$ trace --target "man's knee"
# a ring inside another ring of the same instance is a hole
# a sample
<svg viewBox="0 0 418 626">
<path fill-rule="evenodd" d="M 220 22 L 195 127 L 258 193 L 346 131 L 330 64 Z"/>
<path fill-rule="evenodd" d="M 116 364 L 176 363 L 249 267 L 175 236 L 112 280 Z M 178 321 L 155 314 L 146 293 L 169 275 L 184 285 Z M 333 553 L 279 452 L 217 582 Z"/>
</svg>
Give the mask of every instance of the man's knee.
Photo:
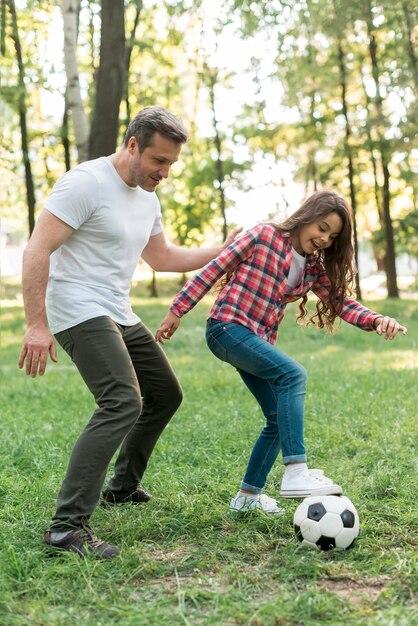
<svg viewBox="0 0 418 626">
<path fill-rule="evenodd" d="M 135 422 L 141 414 L 143 406 L 143 402 L 139 390 L 132 386 L 115 385 L 112 390 L 105 394 L 99 399 L 98 403 L 100 407 L 114 414 L 118 414 L 122 416 L 126 416 L 127 419 Z"/>
<path fill-rule="evenodd" d="M 175 413 L 180 406 L 182 402 L 183 398 L 183 392 L 181 387 L 177 379 L 175 379 L 168 382 L 163 397 L 160 397 L 160 402 L 162 401 L 165 411 L 171 416 Z"/>
<path fill-rule="evenodd" d="M 180 385 L 181 384 L 177 384 L 173 390 L 172 397 L 172 402 L 173 412 L 175 412 L 180 406 L 183 400 L 183 391 Z"/>
<path fill-rule="evenodd" d="M 144 399 L 145 404 L 149 404 L 153 406 L 155 410 L 168 417 L 169 419 L 175 413 L 181 404 L 183 399 L 183 392 L 181 386 L 175 377 L 174 379 L 166 380 L 164 385 L 156 391 L 152 389 L 150 394 L 145 396 Z"/>
</svg>

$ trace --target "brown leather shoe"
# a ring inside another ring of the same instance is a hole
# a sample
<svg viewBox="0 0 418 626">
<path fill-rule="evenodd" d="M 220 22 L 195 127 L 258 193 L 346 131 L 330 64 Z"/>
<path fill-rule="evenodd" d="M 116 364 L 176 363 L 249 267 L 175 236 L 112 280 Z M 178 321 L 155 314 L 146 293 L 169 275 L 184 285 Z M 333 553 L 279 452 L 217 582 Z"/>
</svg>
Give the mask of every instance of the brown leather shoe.
<svg viewBox="0 0 418 626">
<path fill-rule="evenodd" d="M 78 529 L 71 530 L 60 539 L 56 540 L 53 536 L 56 532 L 52 531 L 47 531 L 44 536 L 44 542 L 51 549 L 51 554 L 56 554 L 60 551 L 74 552 L 83 557 L 90 555 L 103 559 L 115 557 L 119 554 L 119 549 L 97 538 L 89 526 L 84 526 Z"/>
<path fill-rule="evenodd" d="M 111 491 L 105 491 L 102 493 L 101 506 L 112 506 L 116 504 L 129 503 L 135 504 L 139 504 L 147 502 L 151 499 L 151 495 L 144 490 L 141 486 L 138 486 L 134 492 L 127 495 L 126 493 L 120 494 L 115 493 Z"/>
</svg>

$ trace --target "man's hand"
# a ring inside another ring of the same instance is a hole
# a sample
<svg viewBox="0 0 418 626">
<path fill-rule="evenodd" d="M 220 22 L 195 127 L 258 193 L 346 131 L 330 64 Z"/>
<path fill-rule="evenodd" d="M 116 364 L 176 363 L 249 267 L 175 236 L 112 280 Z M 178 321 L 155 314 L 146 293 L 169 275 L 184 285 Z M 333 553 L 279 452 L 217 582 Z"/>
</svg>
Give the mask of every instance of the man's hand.
<svg viewBox="0 0 418 626">
<path fill-rule="evenodd" d="M 24 336 L 23 343 L 18 363 L 19 368 L 22 369 L 26 360 L 26 374 L 36 378 L 39 369 L 39 375 L 43 375 L 45 371 L 47 362 L 48 352 L 53 363 L 58 361 L 56 349 L 53 336 L 47 326 L 43 325 L 29 326 Z"/>
<path fill-rule="evenodd" d="M 228 234 L 226 239 L 222 246 L 222 250 L 223 249 L 227 247 L 234 241 L 237 236 L 243 229 L 242 227 L 236 227 Z"/>
<path fill-rule="evenodd" d="M 169 312 L 161 323 L 159 328 L 157 330 L 155 336 L 156 341 L 160 343 L 160 344 L 164 344 L 164 340 L 169 340 L 180 325 L 180 318 L 170 311 Z"/>
<path fill-rule="evenodd" d="M 408 332 L 407 328 L 399 324 L 399 323 L 396 319 L 386 316 L 378 319 L 375 323 L 375 329 L 378 335 L 380 336 L 384 335 L 384 339 L 394 339 L 398 332 L 402 332 L 405 336 Z"/>
</svg>

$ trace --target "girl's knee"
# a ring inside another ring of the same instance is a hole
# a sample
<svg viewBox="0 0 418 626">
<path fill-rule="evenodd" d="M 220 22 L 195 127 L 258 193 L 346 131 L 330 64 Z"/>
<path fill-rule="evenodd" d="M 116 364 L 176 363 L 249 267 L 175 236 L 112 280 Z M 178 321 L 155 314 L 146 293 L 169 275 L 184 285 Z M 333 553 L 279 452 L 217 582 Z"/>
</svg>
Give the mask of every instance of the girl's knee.
<svg viewBox="0 0 418 626">
<path fill-rule="evenodd" d="M 296 363 L 297 369 L 296 367 L 297 372 L 297 376 L 300 382 L 306 384 L 307 380 L 307 371 L 304 366 L 299 363 Z"/>
<path fill-rule="evenodd" d="M 279 377 L 276 382 L 279 384 L 286 382 L 290 383 L 294 385 L 305 386 L 306 388 L 307 380 L 307 372 L 304 366 L 296 361 L 292 361 L 288 366 L 284 372 L 281 372 Z"/>
</svg>

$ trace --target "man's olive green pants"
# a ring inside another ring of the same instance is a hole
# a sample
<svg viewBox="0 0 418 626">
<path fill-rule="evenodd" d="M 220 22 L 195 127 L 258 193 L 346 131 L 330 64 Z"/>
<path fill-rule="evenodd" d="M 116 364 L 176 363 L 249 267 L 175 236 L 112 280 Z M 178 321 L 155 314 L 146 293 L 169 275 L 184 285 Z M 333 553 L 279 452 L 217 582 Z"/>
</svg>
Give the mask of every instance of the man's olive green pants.
<svg viewBox="0 0 418 626">
<path fill-rule="evenodd" d="M 104 316 L 91 319 L 55 335 L 59 343 L 70 356 L 95 399 L 98 407 L 73 448 L 65 478 L 57 498 L 57 509 L 49 529 L 55 531 L 64 531 L 71 527 L 79 527 L 87 523 L 98 502 L 109 464 L 117 449 L 121 446 L 115 465 L 115 471 L 106 489 L 118 496 L 131 494 L 139 484 L 158 438 L 182 401 L 182 391 L 174 373 L 162 349 L 150 332 L 142 323 L 124 327 Z"/>
</svg>

